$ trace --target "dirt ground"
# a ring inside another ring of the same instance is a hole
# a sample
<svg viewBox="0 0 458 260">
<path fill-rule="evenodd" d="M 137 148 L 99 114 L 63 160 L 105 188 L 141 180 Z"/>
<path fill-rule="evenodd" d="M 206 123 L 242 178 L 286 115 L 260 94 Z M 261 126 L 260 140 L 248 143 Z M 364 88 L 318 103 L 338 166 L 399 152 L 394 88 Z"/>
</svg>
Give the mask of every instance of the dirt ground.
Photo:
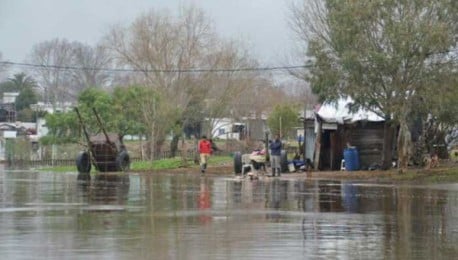
<svg viewBox="0 0 458 260">
<path fill-rule="evenodd" d="M 384 182 L 391 181 L 421 181 L 425 180 L 446 181 L 458 181 L 458 164 L 450 163 L 433 169 L 415 168 L 411 168 L 405 173 L 400 173 L 397 169 L 393 169 L 385 171 L 317 171 L 305 172 L 283 173 L 281 177 L 283 179 L 322 179 L 345 180 L 360 180 Z M 206 174 L 210 176 L 219 175 L 235 176 L 234 174 L 233 165 L 210 165 L 207 170 Z M 161 170 L 160 173 L 181 173 L 200 174 L 199 168 L 195 166 L 187 168 L 182 168 L 167 170 Z M 269 175 L 269 168 L 267 172 L 259 171 L 258 174 L 261 177 L 265 177 Z"/>
</svg>

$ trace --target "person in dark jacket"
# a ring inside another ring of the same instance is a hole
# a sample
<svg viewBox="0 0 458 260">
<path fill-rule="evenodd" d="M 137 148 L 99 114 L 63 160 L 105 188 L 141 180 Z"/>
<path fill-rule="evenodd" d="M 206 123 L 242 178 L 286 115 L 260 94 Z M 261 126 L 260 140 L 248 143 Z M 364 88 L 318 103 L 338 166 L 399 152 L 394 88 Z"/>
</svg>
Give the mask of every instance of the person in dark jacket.
<svg viewBox="0 0 458 260">
<path fill-rule="evenodd" d="M 271 142 L 269 146 L 271 155 L 270 160 L 271 160 L 272 176 L 280 176 L 281 174 L 281 164 L 280 166 L 281 156 L 282 144 L 280 138 L 278 134 L 276 134 L 273 141 Z"/>
</svg>

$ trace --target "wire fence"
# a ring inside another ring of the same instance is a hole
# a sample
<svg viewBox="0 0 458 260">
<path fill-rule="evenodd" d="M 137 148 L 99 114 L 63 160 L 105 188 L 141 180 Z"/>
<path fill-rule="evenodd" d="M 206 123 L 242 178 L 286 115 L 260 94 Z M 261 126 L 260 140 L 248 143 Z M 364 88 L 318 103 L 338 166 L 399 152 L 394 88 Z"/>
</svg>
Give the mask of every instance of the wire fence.
<svg viewBox="0 0 458 260">
<path fill-rule="evenodd" d="M 3 162 L 10 166 L 21 168 L 34 168 L 43 167 L 66 166 L 71 166 L 76 165 L 76 159 L 78 155 L 82 150 L 80 145 L 76 144 L 52 145 L 42 145 L 38 146 L 26 140 L 22 140 L 17 139 L 12 143 L 7 143 L 1 155 L 3 155 Z M 174 154 L 171 150 L 166 150 L 154 153 L 152 161 L 167 159 L 176 157 L 188 160 L 198 160 L 199 156 L 196 149 L 189 149 L 187 150 L 177 150 Z M 246 147 L 230 147 L 230 149 L 222 149 L 214 152 L 214 155 L 225 156 L 232 156 L 234 152 L 249 153 L 252 151 Z M 142 156 L 141 156 L 139 152 L 129 150 L 130 162 L 149 161 L 151 160 Z M 287 154 L 294 154 L 297 148 L 291 147 L 285 147 Z"/>
<path fill-rule="evenodd" d="M 31 159 L 18 157 L 8 158 L 4 161 L 9 167 L 26 168 L 54 167 L 59 166 L 76 166 L 76 158 L 77 154 L 75 154 L 73 158 L 68 158 L 69 156 L 65 155 L 66 158 L 47 158 Z M 189 150 L 184 153 L 180 152 L 175 153 L 175 157 L 171 151 L 162 151 L 154 155 L 153 161 L 174 158 L 183 158 L 183 157 L 187 160 L 193 160 L 199 157 L 195 150 Z M 148 159 L 143 159 L 139 157 L 130 157 L 130 162 L 148 161 Z M 231 153 L 223 151 L 218 151 L 213 154 L 215 155 L 226 156 L 231 156 Z"/>
</svg>

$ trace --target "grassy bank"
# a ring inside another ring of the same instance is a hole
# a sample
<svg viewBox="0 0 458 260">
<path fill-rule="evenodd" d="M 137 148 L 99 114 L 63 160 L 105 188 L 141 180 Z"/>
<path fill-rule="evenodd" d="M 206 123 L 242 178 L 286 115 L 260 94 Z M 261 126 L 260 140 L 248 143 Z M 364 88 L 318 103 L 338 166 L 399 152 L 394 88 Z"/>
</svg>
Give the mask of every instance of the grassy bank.
<svg viewBox="0 0 458 260">
<path fill-rule="evenodd" d="M 192 160 L 188 160 L 184 161 L 181 157 L 176 157 L 167 159 L 151 161 L 142 161 L 132 162 L 130 167 L 132 171 L 137 171 L 160 170 L 168 170 L 180 168 L 188 168 L 199 167 Z M 216 166 L 232 164 L 233 158 L 230 156 L 211 156 L 209 161 L 209 165 Z M 39 170 L 43 171 L 62 172 L 72 172 L 76 171 L 76 165 L 74 166 L 59 166 L 40 168 Z"/>
<path fill-rule="evenodd" d="M 454 167 L 449 167 L 445 168 L 441 168 L 430 170 L 410 170 L 405 173 L 401 174 L 397 173 L 397 174 L 392 175 L 392 180 L 405 181 L 413 181 L 420 182 L 424 181 L 429 182 L 458 182 L 458 168 Z"/>
<path fill-rule="evenodd" d="M 373 182 L 398 182 L 421 183 L 454 183 L 458 182 L 458 169 L 455 165 L 427 170 L 426 169 L 414 168 L 408 169 L 407 172 L 401 173 L 396 169 L 393 169 L 385 171 L 337 171 L 329 172 L 315 171 L 311 174 L 314 178 L 338 180 L 346 179 L 359 180 L 363 180 Z"/>
</svg>

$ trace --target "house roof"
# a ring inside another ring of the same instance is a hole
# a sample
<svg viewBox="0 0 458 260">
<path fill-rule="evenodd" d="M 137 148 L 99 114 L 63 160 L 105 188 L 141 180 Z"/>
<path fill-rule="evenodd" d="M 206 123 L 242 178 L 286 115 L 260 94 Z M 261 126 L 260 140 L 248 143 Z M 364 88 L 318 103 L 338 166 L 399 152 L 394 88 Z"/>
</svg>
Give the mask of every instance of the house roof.
<svg viewBox="0 0 458 260">
<path fill-rule="evenodd" d="M 14 122 L 16 123 L 8 122 L 0 122 L 0 131 L 13 131 L 24 132 L 24 133 L 29 129 L 35 129 L 36 127 L 36 123 L 20 122 Z"/>
<path fill-rule="evenodd" d="M 379 122 L 384 121 L 384 118 L 371 111 L 364 109 L 360 109 L 353 113 L 350 110 L 350 106 L 354 101 L 350 98 L 343 98 L 334 103 L 324 103 L 317 109 L 316 113 L 320 118 L 326 122 L 331 123 L 335 123 L 342 124 L 346 122 L 350 122 L 351 123 L 359 121 Z"/>
</svg>

